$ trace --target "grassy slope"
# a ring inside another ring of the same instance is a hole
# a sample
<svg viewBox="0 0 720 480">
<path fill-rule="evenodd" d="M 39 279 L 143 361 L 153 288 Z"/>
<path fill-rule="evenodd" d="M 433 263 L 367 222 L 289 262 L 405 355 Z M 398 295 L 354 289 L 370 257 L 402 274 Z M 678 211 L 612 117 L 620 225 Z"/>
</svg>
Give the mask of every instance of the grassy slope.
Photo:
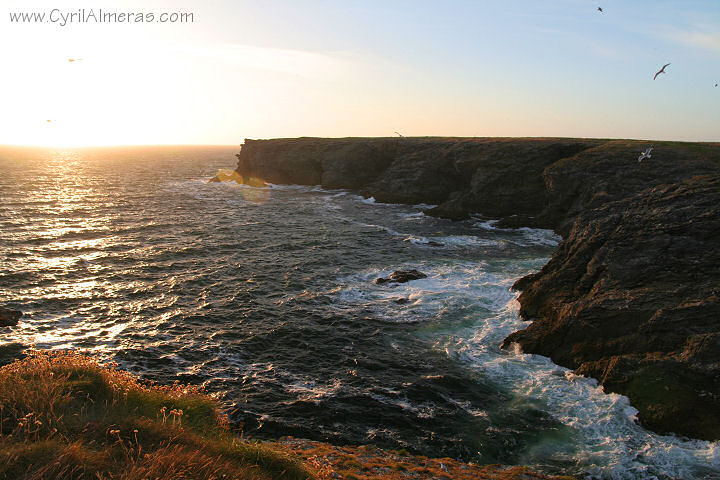
<svg viewBox="0 0 720 480">
<path fill-rule="evenodd" d="M 54 354 L 37 352 L 28 358 L 0 368 L 0 479 L 159 479 L 268 479 L 281 478 L 298 479 L 313 478 L 314 474 L 298 460 L 262 445 L 239 441 L 229 433 L 226 420 L 218 414 L 215 401 L 194 388 L 182 386 L 163 387 L 143 385 L 134 377 L 111 366 L 102 366 L 91 358 L 73 353 Z"/>
</svg>

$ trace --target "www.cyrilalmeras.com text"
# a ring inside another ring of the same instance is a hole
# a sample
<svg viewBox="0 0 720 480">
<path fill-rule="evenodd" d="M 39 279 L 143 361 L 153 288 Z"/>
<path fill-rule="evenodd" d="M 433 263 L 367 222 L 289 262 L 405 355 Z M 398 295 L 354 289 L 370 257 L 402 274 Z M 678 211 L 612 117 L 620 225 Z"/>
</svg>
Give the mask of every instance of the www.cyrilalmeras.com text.
<svg viewBox="0 0 720 480">
<path fill-rule="evenodd" d="M 72 24 L 95 23 L 194 23 L 194 12 L 166 11 L 162 12 L 146 11 L 134 11 L 136 12 L 101 9 L 88 9 L 82 8 L 70 10 L 56 9 L 42 11 L 22 11 L 10 12 L 10 22 L 15 23 L 47 23 L 65 26 Z"/>
</svg>

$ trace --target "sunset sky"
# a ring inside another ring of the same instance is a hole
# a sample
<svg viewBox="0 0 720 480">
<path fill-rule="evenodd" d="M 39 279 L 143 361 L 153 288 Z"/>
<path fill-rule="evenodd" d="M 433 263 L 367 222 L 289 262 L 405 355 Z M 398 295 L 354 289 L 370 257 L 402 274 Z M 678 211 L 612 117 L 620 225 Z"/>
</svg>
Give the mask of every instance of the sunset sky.
<svg viewBox="0 0 720 480">
<path fill-rule="evenodd" d="M 720 141 L 720 67 L 720 0 L 617 0 L 491 1 L 475 0 L 331 0 L 77 1 L 0 0 L 0 37 L 3 65 L 0 80 L 0 144 L 65 146 L 139 144 L 239 144 L 246 138 L 313 136 L 391 136 L 396 131 L 404 135 L 604 137 Z M 114 12 L 193 13 L 193 23 L 12 23 L 11 12 L 70 13 L 81 8 Z M 654 82 L 653 74 L 665 63 L 672 63 Z"/>
</svg>

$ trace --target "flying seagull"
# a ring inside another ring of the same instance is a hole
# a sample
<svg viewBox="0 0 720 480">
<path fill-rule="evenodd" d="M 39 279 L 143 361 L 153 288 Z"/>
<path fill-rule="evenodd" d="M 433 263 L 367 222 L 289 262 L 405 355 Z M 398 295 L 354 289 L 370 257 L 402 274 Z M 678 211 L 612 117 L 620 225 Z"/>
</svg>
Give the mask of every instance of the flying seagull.
<svg viewBox="0 0 720 480">
<path fill-rule="evenodd" d="M 651 146 L 646 149 L 646 150 L 642 152 L 638 158 L 638 162 L 640 162 L 644 159 L 647 158 L 651 158 L 651 152 L 653 149 L 653 147 Z"/>
<path fill-rule="evenodd" d="M 657 72 L 656 72 L 653 78 L 654 81 L 660 73 L 666 73 L 665 70 L 666 67 L 670 65 L 670 63 L 667 64 L 666 64 Z"/>
</svg>

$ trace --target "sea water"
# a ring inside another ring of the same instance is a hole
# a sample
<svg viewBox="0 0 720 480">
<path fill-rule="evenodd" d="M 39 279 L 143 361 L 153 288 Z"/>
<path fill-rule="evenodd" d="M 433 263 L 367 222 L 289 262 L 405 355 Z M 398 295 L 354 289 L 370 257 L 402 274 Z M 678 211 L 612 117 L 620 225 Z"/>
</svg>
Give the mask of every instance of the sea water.
<svg viewBox="0 0 720 480">
<path fill-rule="evenodd" d="M 455 222 L 425 216 L 428 205 L 388 205 L 342 190 L 272 185 L 262 188 L 207 181 L 221 169 L 233 169 L 237 147 L 169 147 L 55 150 L 2 147 L 0 151 L 0 304 L 26 312 L 18 326 L 0 330 L 0 343 L 18 343 L 39 348 L 87 350 L 150 380 L 199 384 L 219 396 L 234 425 L 247 436 L 265 438 L 292 435 L 342 444 L 367 444 L 482 463 L 522 464 L 547 473 L 614 479 L 720 479 L 719 444 L 654 434 L 638 425 L 636 411 L 624 396 L 604 393 L 594 380 L 580 377 L 542 357 L 499 348 L 505 336 L 528 325 L 518 315 L 517 293 L 510 288 L 519 277 L 540 270 L 562 240 L 550 231 L 529 229 L 503 230 L 486 218 Z M 376 284 L 375 280 L 400 269 L 418 269 L 428 277 L 403 284 Z"/>
</svg>

